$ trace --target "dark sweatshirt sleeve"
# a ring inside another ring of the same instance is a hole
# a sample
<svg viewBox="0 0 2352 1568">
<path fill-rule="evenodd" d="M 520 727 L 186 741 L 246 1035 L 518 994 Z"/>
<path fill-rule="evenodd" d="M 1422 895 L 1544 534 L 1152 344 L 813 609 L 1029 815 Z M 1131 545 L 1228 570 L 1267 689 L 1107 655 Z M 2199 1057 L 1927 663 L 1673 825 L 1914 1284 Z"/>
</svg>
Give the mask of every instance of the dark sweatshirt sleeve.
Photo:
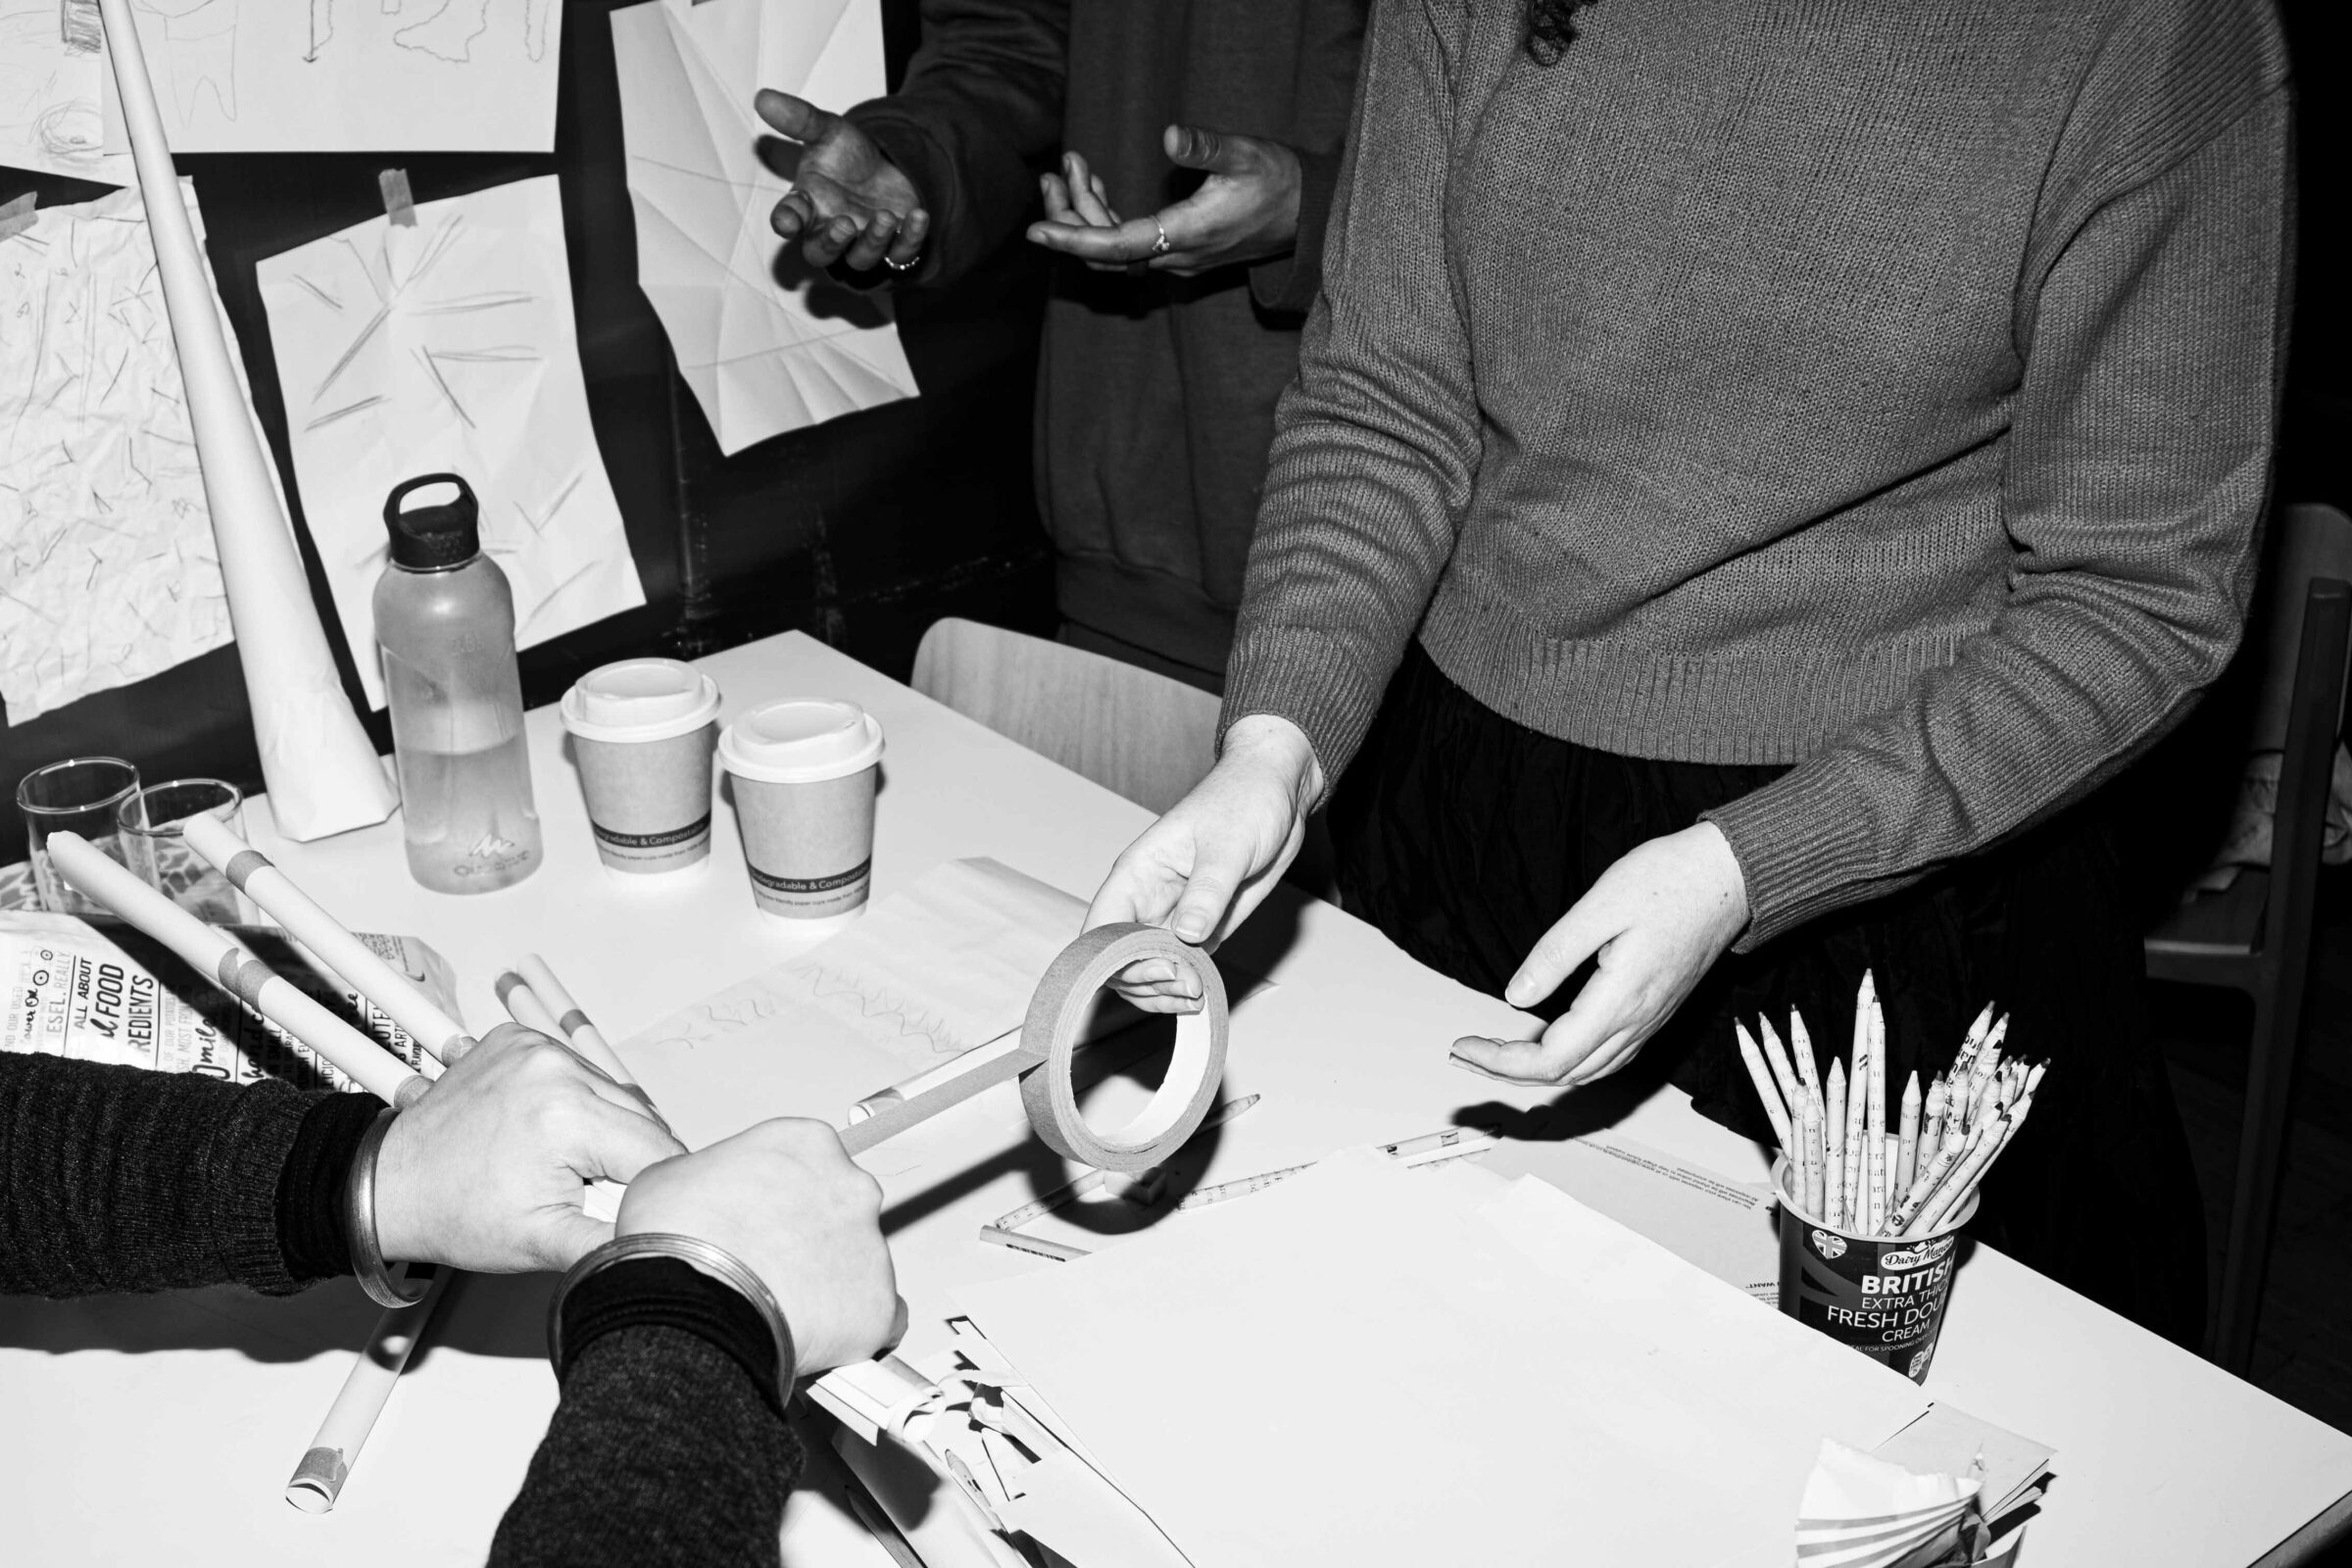
<svg viewBox="0 0 2352 1568">
<path fill-rule="evenodd" d="M 779 1564 L 783 1509 L 802 1467 L 803 1449 L 780 1414 L 773 1341 L 757 1313 L 729 1289 L 675 1261 L 627 1261 L 593 1275 L 564 1302 L 567 1365 L 561 1370 L 562 1399 L 515 1500 L 502 1521 L 489 1554 L 492 1568 L 574 1568 Z"/>
<path fill-rule="evenodd" d="M 369 1097 L 300 1091 L 273 1080 L 238 1087 L 206 1077 L 32 1055 L 0 1054 L 0 1293 L 64 1297 L 238 1283 L 265 1294 L 289 1294 L 322 1276 L 349 1270 L 338 1199 L 360 1137 L 380 1106 Z"/>
<path fill-rule="evenodd" d="M 931 228 L 916 269 L 905 282 L 923 285 L 949 284 L 968 271 L 1014 232 L 1034 203 L 1036 172 L 1059 144 L 1066 78 L 1068 0 L 924 0 L 921 10 L 922 37 L 899 92 L 853 107 L 846 114 L 913 180 L 931 217 Z"/>
<path fill-rule="evenodd" d="M 1990 626 L 1886 713 L 1843 734 L 1775 783 L 1711 812 L 1741 864 L 1753 916 L 1742 950 L 1824 912 L 1880 895 L 2040 819 L 2108 779 L 2180 719 L 2235 650 L 2252 588 L 2276 434 L 2289 232 L 2288 97 L 2276 68 L 2262 83 L 2258 38 L 2207 35 L 2110 55 L 2142 67 L 2084 95 L 2113 101 L 2114 126 L 2086 109 L 2079 175 L 2061 167 L 2049 199 L 2062 220 L 2045 224 L 2018 307 L 2025 357 L 2003 487 L 2004 514 L 2018 553 L 2007 603 Z"/>
<path fill-rule="evenodd" d="M 1292 251 L 1250 267 L 1251 295 L 1261 309 L 1280 315 L 1301 315 L 1311 308 L 1320 287 L 1325 235 L 1343 158 L 1342 151 L 1298 151 L 1301 183 L 1297 237 Z"/>
</svg>

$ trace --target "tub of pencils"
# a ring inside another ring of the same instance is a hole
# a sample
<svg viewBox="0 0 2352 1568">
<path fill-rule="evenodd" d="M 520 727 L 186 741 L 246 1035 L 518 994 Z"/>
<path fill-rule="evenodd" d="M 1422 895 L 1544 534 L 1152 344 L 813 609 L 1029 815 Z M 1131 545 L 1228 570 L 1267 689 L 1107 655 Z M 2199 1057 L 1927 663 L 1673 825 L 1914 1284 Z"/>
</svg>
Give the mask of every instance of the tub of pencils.
<svg viewBox="0 0 2352 1568">
<path fill-rule="evenodd" d="M 1933 1077 L 1925 1094 L 1912 1073 L 1889 1125 L 1884 1020 L 1871 976 L 1865 975 L 1858 1000 L 1851 1064 L 1835 1060 L 1822 1075 L 1801 1016 L 1791 1014 L 1789 1050 L 1764 1018 L 1754 1036 L 1738 1024 L 1738 1046 L 1782 1147 L 1773 1168 L 1780 1219 L 1779 1305 L 1784 1312 L 1919 1381 L 1925 1381 L 1941 1331 L 1962 1230 L 1976 1213 L 1983 1177 L 2024 1121 L 2043 1069 L 2000 1056 L 2007 1024 L 1988 1005 L 1968 1032 L 1949 1069 Z"/>
</svg>

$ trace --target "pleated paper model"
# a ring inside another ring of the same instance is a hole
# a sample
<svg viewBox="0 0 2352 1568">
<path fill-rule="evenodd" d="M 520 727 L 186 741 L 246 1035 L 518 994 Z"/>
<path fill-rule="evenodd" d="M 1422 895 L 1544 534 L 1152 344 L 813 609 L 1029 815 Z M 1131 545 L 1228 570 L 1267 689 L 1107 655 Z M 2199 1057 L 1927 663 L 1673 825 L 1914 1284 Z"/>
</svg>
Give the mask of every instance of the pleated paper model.
<svg viewBox="0 0 2352 1568">
<path fill-rule="evenodd" d="M 859 293 L 809 271 L 771 230 L 768 214 L 792 183 L 762 161 L 762 142 L 781 147 L 753 110 L 755 91 L 771 86 L 837 109 L 878 95 L 884 88 L 882 34 L 876 0 L 797 0 L 787 5 L 760 5 L 758 0 L 649 0 L 612 13 L 642 286 L 662 321 L 677 361 L 724 453 L 731 455 L 771 436 L 919 394 L 884 295 Z"/>
</svg>

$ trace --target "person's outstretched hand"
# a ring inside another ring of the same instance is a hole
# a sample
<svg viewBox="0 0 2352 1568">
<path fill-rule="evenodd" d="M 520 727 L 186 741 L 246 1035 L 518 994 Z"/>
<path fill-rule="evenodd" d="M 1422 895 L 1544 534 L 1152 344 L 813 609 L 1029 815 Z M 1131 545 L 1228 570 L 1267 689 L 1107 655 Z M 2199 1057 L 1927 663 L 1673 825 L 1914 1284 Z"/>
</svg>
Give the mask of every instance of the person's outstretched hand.
<svg viewBox="0 0 2352 1568">
<path fill-rule="evenodd" d="M 1085 928 L 1133 921 L 1165 926 L 1184 942 L 1213 950 L 1259 903 L 1301 847 L 1308 808 L 1322 790 L 1321 768 L 1303 732 L 1287 719 L 1257 713 L 1237 721 L 1227 732 L 1218 761 L 1201 781 L 1120 855 L 1087 911 Z M 1146 1011 L 1190 1012 L 1200 1004 L 1197 980 L 1164 959 L 1134 962 L 1112 979 L 1113 989 Z"/>
<path fill-rule="evenodd" d="M 584 1181 L 629 1181 L 649 1163 L 678 1154 L 683 1146 L 648 1113 L 642 1100 L 556 1041 L 510 1023 L 494 1030 L 445 1071 L 418 1102 L 393 1119 L 378 1152 L 374 1190 L 378 1244 L 386 1259 L 443 1264 L 485 1273 L 563 1269 L 611 1237 L 612 1227 L 582 1211 Z"/>
<path fill-rule="evenodd" d="M 1454 1042 L 1453 1059 L 1484 1075 L 1519 1084 L 1582 1086 L 1624 1067 L 1672 1014 L 1749 921 L 1744 877 L 1726 838 L 1712 823 L 1701 824 L 1641 844 L 1613 863 L 1567 914 L 1544 935 L 1504 990 L 1504 999 L 1516 1007 L 1529 1007 L 1552 993 L 1590 957 L 1598 964 L 1568 1009 L 1535 1041 L 1499 1041 L 1472 1036 Z"/>
<path fill-rule="evenodd" d="M 773 209 L 770 225 L 784 240 L 802 239 L 802 255 L 812 268 L 825 269 L 840 261 L 858 270 L 876 269 L 886 258 L 900 268 L 911 267 L 927 238 L 930 217 L 913 182 L 854 123 L 792 95 L 762 88 L 754 99 L 758 114 L 773 130 L 803 147 L 793 188 Z"/>
<path fill-rule="evenodd" d="M 1163 150 L 1176 166 L 1208 172 L 1208 177 L 1190 196 L 1149 217 L 1121 220 L 1101 181 L 1078 152 L 1065 152 L 1061 170 L 1040 177 L 1048 219 L 1027 228 L 1029 241 L 1081 260 L 1099 270 L 1119 270 L 1135 264 L 1187 276 L 1221 267 L 1262 260 L 1288 252 L 1296 243 L 1301 189 L 1300 159 L 1291 147 L 1272 140 L 1183 125 L 1169 125 L 1163 133 Z M 1157 249 L 1163 230 L 1168 249 Z"/>
<path fill-rule="evenodd" d="M 878 1222 L 882 1197 L 880 1185 L 848 1157 L 834 1129 L 814 1120 L 781 1118 L 761 1123 L 706 1149 L 649 1167 L 631 1184 L 618 1212 L 616 1235 L 662 1232 L 690 1235 L 722 1248 L 750 1266 L 774 1295 L 790 1329 L 798 1360 L 793 1376 L 805 1376 L 869 1357 L 894 1342 L 905 1326 L 891 1258 Z"/>
</svg>

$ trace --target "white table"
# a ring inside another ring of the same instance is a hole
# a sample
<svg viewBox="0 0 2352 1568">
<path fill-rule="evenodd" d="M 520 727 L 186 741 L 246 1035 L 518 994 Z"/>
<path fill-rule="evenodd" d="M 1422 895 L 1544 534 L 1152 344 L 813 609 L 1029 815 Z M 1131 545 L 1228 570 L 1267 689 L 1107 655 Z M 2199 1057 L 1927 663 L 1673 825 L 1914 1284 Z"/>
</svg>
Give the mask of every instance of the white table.
<svg viewBox="0 0 2352 1568">
<path fill-rule="evenodd" d="M 29 1563 L 416 1564 L 479 1561 L 556 1400 L 540 1343 L 548 1279 L 462 1279 L 330 1515 L 304 1516 L 281 1501 L 281 1489 L 376 1312 L 343 1281 L 277 1302 L 222 1291 L 65 1303 L 0 1302 L 0 1559 Z M 2023 1553 L 2029 1564 L 2215 1565 L 2285 1560 L 2352 1516 L 2352 1440 L 2155 1338 L 1983 1246 L 1961 1271 L 1929 1390 L 1984 1418 L 2055 1446 L 2058 1474 Z M 356 925 L 423 936 L 458 966 L 465 1014 L 479 1027 L 502 1016 L 489 981 L 526 948 L 545 952 L 611 1038 L 621 1041 L 673 1008 L 789 957 L 808 939 L 755 914 L 730 812 L 717 811 L 710 872 L 697 882 L 648 892 L 599 869 L 554 710 L 530 715 L 534 780 L 550 855 L 542 871 L 514 889 L 465 899 L 427 893 L 407 877 L 396 822 L 311 846 L 282 843 L 257 801 L 248 823 L 270 855 Z M 1519 1014 L 1418 967 L 1368 926 L 1328 906 L 1283 900 L 1243 934 L 1238 951 L 1269 956 L 1275 985 L 1236 1017 L 1228 1087 L 1265 1099 L 1225 1130 L 1208 1181 L 1312 1156 L 1342 1138 L 1407 1135 L 1449 1123 L 1458 1108 L 1495 1101 L 1497 1087 L 1446 1065 L 1445 1045 L 1459 1034 L 1525 1027 Z M 1085 897 L 1147 813 L 797 633 L 707 659 L 731 714 L 778 695 L 855 698 L 880 717 L 889 739 L 874 863 L 877 898 L 950 858 L 984 854 Z M 933 1342 L 949 1285 L 1050 1264 L 975 1243 L 974 1227 L 1032 1196 L 1032 1176 L 1009 1168 L 970 1183 L 920 1174 L 893 1242 L 921 1347 Z M 1628 1135 L 1744 1179 L 1763 1175 L 1763 1155 L 1664 1091 L 1621 1123 Z M 786 1544 L 793 1563 L 886 1563 L 822 1498 L 797 1499 Z"/>
</svg>

